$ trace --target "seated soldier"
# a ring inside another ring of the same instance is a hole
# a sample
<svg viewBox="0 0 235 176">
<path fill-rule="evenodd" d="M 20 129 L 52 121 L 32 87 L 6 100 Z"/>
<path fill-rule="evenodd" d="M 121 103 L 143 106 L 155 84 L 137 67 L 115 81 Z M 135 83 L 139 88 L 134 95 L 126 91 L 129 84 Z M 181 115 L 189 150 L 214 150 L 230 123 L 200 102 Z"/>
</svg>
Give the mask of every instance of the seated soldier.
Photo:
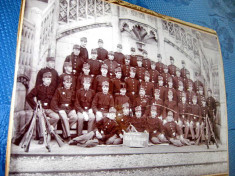
<svg viewBox="0 0 235 176">
<path fill-rule="evenodd" d="M 163 121 L 164 124 L 166 122 L 166 118 L 168 113 L 168 111 L 172 111 L 174 114 L 174 118 L 175 116 L 174 121 L 178 120 L 177 119 L 177 102 L 173 100 L 173 93 L 170 89 L 170 91 L 168 91 L 168 98 L 164 103 L 164 107 L 165 105 L 163 112 L 164 123 Z"/>
<path fill-rule="evenodd" d="M 163 68 L 165 68 L 163 70 L 165 71 L 162 73 L 163 81 L 163 86 L 167 87 L 168 85 L 168 79 L 173 77 L 168 73 L 168 66 L 166 65 L 165 64 Z"/>
<path fill-rule="evenodd" d="M 147 111 L 146 110 L 150 104 L 149 98 L 146 96 L 145 89 L 142 87 L 140 87 L 139 92 L 139 94 L 136 98 L 134 103 L 134 107 L 140 106 L 142 110 L 142 116 L 146 116 Z"/>
<path fill-rule="evenodd" d="M 198 139 L 200 130 L 200 127 L 199 118 L 201 118 L 201 109 L 199 105 L 197 103 L 197 97 L 196 95 L 192 97 L 194 98 L 192 99 L 193 103 L 191 106 L 191 111 L 192 117 L 191 115 L 191 120 L 190 125 L 192 122 L 192 127 L 193 125 L 196 129 L 196 135 L 194 138 L 194 132 L 193 130 L 191 131 L 192 135 L 192 139 L 196 138 L 197 139 Z"/>
<path fill-rule="evenodd" d="M 193 84 L 189 82 L 188 86 L 187 95 L 187 102 L 190 106 L 192 103 L 192 101 L 193 97 L 197 95 L 193 90 Z"/>
<path fill-rule="evenodd" d="M 142 111 L 141 106 L 137 106 L 136 108 L 135 106 L 135 115 L 131 118 L 130 123 L 131 125 L 130 130 L 133 132 L 146 132 L 147 127 L 146 116 L 144 116 L 142 115 Z"/>
<path fill-rule="evenodd" d="M 140 87 L 143 87 L 145 89 L 146 95 L 149 99 L 152 99 L 153 98 L 154 90 L 154 83 L 150 82 L 150 75 L 148 71 L 145 72 L 144 81 L 141 82 Z"/>
<path fill-rule="evenodd" d="M 178 105 L 180 103 L 182 103 L 182 96 L 186 94 L 186 92 L 184 90 L 183 82 L 180 81 L 178 85 L 179 85 L 178 88 L 177 93 L 176 91 L 177 97 L 177 101 Z"/>
<path fill-rule="evenodd" d="M 54 111 L 53 111 L 51 106 L 50 105 L 54 92 L 54 88 L 51 84 L 51 79 L 52 75 L 51 72 L 45 72 L 44 74 L 43 72 L 42 83 L 43 84 L 38 85 L 30 91 L 30 93 L 26 96 L 26 100 L 31 107 L 32 109 L 36 109 L 37 103 L 36 104 L 35 99 L 36 97 L 36 101 L 40 101 L 44 110 L 45 114 L 49 119 L 50 124 L 55 128 L 56 128 L 57 123 L 59 120 L 59 115 Z M 43 138 L 43 132 L 41 126 L 39 125 L 39 144 L 42 144 L 44 139 Z M 42 117 L 42 114 L 40 113 L 37 114 Z M 40 122 L 39 120 L 39 124 L 42 124 Z M 40 118 L 38 119 L 42 119 L 44 118 Z"/>
<path fill-rule="evenodd" d="M 166 87 L 163 86 L 163 77 L 162 76 L 158 76 L 158 83 L 157 88 L 160 92 L 160 100 L 161 98 L 164 102 L 165 100 L 165 95 Z"/>
<path fill-rule="evenodd" d="M 91 85 L 90 88 L 93 89 L 93 78 L 90 74 L 89 76 L 90 70 L 90 65 L 88 63 L 84 63 L 83 65 L 82 72 L 83 70 L 83 74 L 80 74 L 77 79 L 76 90 L 78 90 L 82 88 L 83 87 L 83 83 L 85 78 L 89 78 L 91 82 L 90 81 Z"/>
<path fill-rule="evenodd" d="M 175 86 L 172 86 L 176 89 L 174 90 L 178 90 L 179 86 L 179 82 L 182 82 L 183 84 L 183 79 L 184 78 L 180 77 L 181 72 L 180 74 L 180 69 L 178 68 L 176 68 L 176 76 L 173 77 L 173 85 Z"/>
<path fill-rule="evenodd" d="M 149 115 L 147 117 L 147 129 L 149 133 L 149 137 L 150 141 L 154 144 L 158 144 L 162 143 L 167 142 L 167 140 L 164 135 L 164 130 L 162 124 L 162 123 L 158 117 L 157 119 L 157 106 L 152 105 L 150 111 Z"/>
<path fill-rule="evenodd" d="M 119 64 L 115 61 L 114 60 L 114 53 L 113 51 L 109 51 L 108 54 L 108 59 L 105 60 L 104 63 L 105 64 L 108 66 L 108 75 L 110 79 L 114 78 L 115 76 L 115 69 L 121 65 Z"/>
<path fill-rule="evenodd" d="M 108 112 L 111 107 L 114 107 L 114 100 L 112 95 L 108 93 L 109 91 L 109 82 L 105 81 L 102 84 L 102 92 L 97 92 L 92 102 L 92 108 L 95 113 L 96 117 L 96 121 L 99 121 L 105 117 L 105 116 Z"/>
<path fill-rule="evenodd" d="M 143 60 L 143 59 L 140 55 L 139 57 L 138 55 L 137 60 L 136 75 L 136 77 L 140 82 L 144 80 L 144 75 L 146 70 L 143 66 L 142 68 Z"/>
<path fill-rule="evenodd" d="M 116 109 L 113 107 L 112 106 L 109 110 L 109 111 L 105 117 L 99 120 L 99 119 L 97 120 L 96 125 L 97 129 L 96 134 L 97 140 L 98 138 L 100 142 L 105 144 L 112 145 L 112 144 L 115 145 L 120 144 L 122 143 L 122 139 L 119 137 L 120 131 L 118 125 L 118 124 L 115 119 L 116 117 Z"/>
<path fill-rule="evenodd" d="M 97 51 L 96 49 L 92 49 L 91 52 L 91 59 L 88 59 L 87 62 L 90 66 L 90 72 L 91 76 L 96 77 L 98 75 L 100 75 L 100 70 L 102 63 L 102 61 L 97 59 L 98 58 Z"/>
<path fill-rule="evenodd" d="M 64 72 L 60 75 L 59 84 L 58 86 L 61 87 L 63 86 L 64 77 L 67 75 L 71 76 L 72 78 L 72 89 L 75 90 L 76 86 L 76 76 L 71 72 L 73 71 L 72 66 L 72 62 L 64 62 Z"/>
<path fill-rule="evenodd" d="M 76 94 L 75 104 L 75 108 L 77 112 L 78 120 L 78 126 L 77 130 L 78 130 L 77 134 L 78 136 L 82 135 L 82 133 L 84 121 L 88 121 L 88 133 L 92 131 L 93 129 L 94 124 L 95 120 L 95 116 L 91 107 L 92 105 L 92 101 L 95 95 L 95 94 L 94 90 L 90 89 L 91 83 L 91 79 L 88 77 L 87 77 L 83 79 L 83 88 L 79 89 Z"/>
<path fill-rule="evenodd" d="M 115 70 L 115 73 L 116 77 L 112 79 L 111 78 L 110 85 L 110 90 L 109 92 L 113 95 L 118 95 L 120 92 L 120 88 L 122 83 L 121 78 L 122 76 L 121 67 L 117 67 Z"/>
<path fill-rule="evenodd" d="M 165 101 L 168 100 L 168 93 L 170 90 L 173 94 L 173 100 L 177 102 L 177 92 L 173 87 L 173 81 L 171 77 L 169 77 L 168 80 L 168 85 L 165 90 L 165 99 L 164 97 Z"/>
<path fill-rule="evenodd" d="M 131 118 L 130 113 L 130 108 L 129 103 L 125 103 L 123 104 L 122 105 L 122 110 L 117 112 L 117 115 L 116 120 L 119 126 L 120 130 L 120 132 L 121 130 L 123 135 L 124 132 L 128 132 L 129 130 L 130 122 Z"/>
<path fill-rule="evenodd" d="M 167 117 L 166 118 L 167 122 L 164 126 L 165 137 L 167 138 L 169 142 L 178 147 L 185 145 L 190 145 L 190 142 L 186 139 L 183 137 L 183 133 L 181 129 L 174 120 L 173 113 L 172 111 L 168 111 Z"/>
<path fill-rule="evenodd" d="M 115 95 L 115 99 L 114 103 L 115 107 L 118 112 L 122 110 L 123 106 L 123 104 L 127 103 L 130 104 L 130 100 L 128 96 L 126 96 L 126 85 L 125 83 L 121 83 L 120 92 L 120 94 L 119 95 Z"/>
<path fill-rule="evenodd" d="M 124 79 L 130 76 L 130 66 L 131 68 L 130 63 L 130 57 L 131 56 L 127 55 L 125 57 L 125 64 L 121 66 L 122 68 L 122 80 L 126 80 Z"/>
<path fill-rule="evenodd" d="M 101 67 L 101 75 L 97 75 L 95 79 L 94 78 L 94 82 L 93 86 L 94 90 L 96 93 L 101 92 L 102 92 L 102 83 L 106 81 L 109 82 L 110 82 L 110 80 L 107 76 L 108 70 L 108 66 L 106 64 L 102 64 Z"/>
<path fill-rule="evenodd" d="M 151 61 L 151 69 L 149 70 L 150 76 L 150 81 L 154 84 L 154 88 L 158 87 L 157 86 L 159 73 L 156 69 L 156 63 L 153 61 Z"/>
<path fill-rule="evenodd" d="M 163 118 L 162 119 L 163 113 L 163 111 L 164 103 L 162 99 L 160 97 L 160 91 L 159 89 L 155 89 L 154 96 L 154 100 L 153 98 L 150 104 L 150 105 L 154 105 L 157 106 L 157 111 L 158 117 L 161 121 Z"/>
<path fill-rule="evenodd" d="M 71 139 L 70 128 L 70 127 L 76 123 L 77 123 L 78 118 L 74 107 L 74 103 L 75 93 L 71 86 L 72 84 L 72 77 L 68 75 L 64 77 L 64 79 L 63 86 L 56 89 L 56 91 L 51 101 L 51 106 L 52 110 L 58 113 L 59 113 L 60 116 L 62 121 L 63 135 L 64 138 L 69 140 Z"/>
</svg>

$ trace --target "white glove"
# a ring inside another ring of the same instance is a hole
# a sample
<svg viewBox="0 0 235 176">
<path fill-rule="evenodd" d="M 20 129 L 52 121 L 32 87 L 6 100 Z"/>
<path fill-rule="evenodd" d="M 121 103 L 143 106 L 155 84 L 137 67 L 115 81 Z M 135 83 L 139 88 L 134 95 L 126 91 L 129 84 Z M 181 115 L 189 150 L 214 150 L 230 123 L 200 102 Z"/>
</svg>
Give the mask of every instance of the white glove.
<svg viewBox="0 0 235 176">
<path fill-rule="evenodd" d="M 94 110 L 90 109 L 88 111 L 89 114 L 93 113 L 93 111 Z"/>
<path fill-rule="evenodd" d="M 102 137 L 102 135 L 98 132 L 100 131 L 96 131 L 96 137 L 99 139 L 103 138 Z"/>
<path fill-rule="evenodd" d="M 96 112 L 97 120 L 97 121 L 101 120 L 103 117 L 102 113 L 99 111 Z"/>
</svg>

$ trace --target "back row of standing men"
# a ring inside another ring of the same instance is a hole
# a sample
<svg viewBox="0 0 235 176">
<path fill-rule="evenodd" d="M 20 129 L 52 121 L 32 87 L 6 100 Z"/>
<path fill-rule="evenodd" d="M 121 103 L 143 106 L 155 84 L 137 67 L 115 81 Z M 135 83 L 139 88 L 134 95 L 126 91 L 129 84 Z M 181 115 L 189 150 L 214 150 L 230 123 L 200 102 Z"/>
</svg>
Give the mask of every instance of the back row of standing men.
<svg viewBox="0 0 235 176">
<path fill-rule="evenodd" d="M 139 131 L 144 131 L 146 130 L 150 132 L 150 138 L 154 138 L 155 143 L 166 140 L 159 135 L 168 134 L 172 137 L 180 135 L 187 139 L 190 131 L 193 139 L 198 138 L 200 133 L 204 133 L 204 125 L 203 120 L 208 114 L 212 121 L 215 117 L 216 109 L 215 99 L 211 96 L 211 91 L 209 88 L 207 100 L 204 94 L 204 85 L 198 78 L 198 74 L 196 73 L 196 81 L 190 80 L 190 73 L 185 66 L 183 59 L 181 70 L 174 65 L 174 58 L 170 57 L 171 64 L 168 66 L 162 63 L 161 54 L 157 54 L 158 62 L 151 61 L 147 56 L 147 51 L 143 50 L 142 55 L 135 55 L 135 48 L 131 48 L 131 55 L 123 55 L 121 43 L 117 45 L 117 52 L 108 51 L 103 48 L 103 39 L 98 39 L 99 48 L 91 50 L 91 59 L 86 48 L 87 38 L 81 38 L 81 45 L 74 45 L 72 54 L 67 56 L 64 62 L 63 68 L 63 72 L 59 77 L 57 72 L 54 68 L 55 64 L 55 60 L 52 56 L 47 58 L 47 67 L 40 70 L 37 76 L 35 88 L 26 96 L 27 101 L 32 108 L 35 108 L 36 104 L 34 97 L 41 101 L 46 114 L 50 119 L 51 124 L 56 127 L 58 120 L 62 120 L 63 133 L 64 137 L 70 139 L 70 128 L 74 123 L 78 122 L 77 133 L 78 137 L 82 135 L 83 125 L 84 120 L 88 122 L 88 133 L 98 128 L 96 136 L 103 135 L 106 142 L 111 143 L 118 143 L 123 130 L 127 132 L 127 127 L 134 126 Z M 151 114 L 151 110 L 156 112 L 153 118 L 158 119 L 159 125 L 148 119 Z M 123 109 L 129 109 L 129 118 L 124 118 L 127 112 Z M 167 121 L 169 115 L 174 120 Z M 113 130 L 116 123 L 118 127 Z M 108 141 L 108 137 L 114 137 Z M 174 128 L 171 123 L 175 123 Z M 112 116 L 113 112 L 116 115 Z"/>
</svg>

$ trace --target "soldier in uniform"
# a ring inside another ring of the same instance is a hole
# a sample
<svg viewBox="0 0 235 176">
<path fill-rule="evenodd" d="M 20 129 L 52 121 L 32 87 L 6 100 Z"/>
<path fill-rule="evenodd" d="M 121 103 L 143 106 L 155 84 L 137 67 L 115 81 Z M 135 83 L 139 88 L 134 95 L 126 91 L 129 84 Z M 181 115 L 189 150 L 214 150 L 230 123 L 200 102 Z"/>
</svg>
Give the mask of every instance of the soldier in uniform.
<svg viewBox="0 0 235 176">
<path fill-rule="evenodd" d="M 134 102 L 134 107 L 140 106 L 142 110 L 142 116 L 146 116 L 147 112 L 146 110 L 150 104 L 150 100 L 149 99 L 146 95 L 146 93 L 144 87 L 140 87 L 139 92 L 139 94 L 136 98 Z"/>
<path fill-rule="evenodd" d="M 63 87 L 58 87 L 51 101 L 51 106 L 52 110 L 59 114 L 62 120 L 63 134 L 64 138 L 68 138 L 68 140 L 71 140 L 70 128 L 73 124 L 77 123 L 78 118 L 74 107 L 74 103 L 75 93 L 73 89 L 71 87 L 72 83 L 72 79 L 71 76 L 68 75 L 64 77 Z"/>
<path fill-rule="evenodd" d="M 52 110 L 50 106 L 50 103 L 52 98 L 54 94 L 54 88 L 51 84 L 52 77 L 52 73 L 50 72 L 47 72 L 43 73 L 42 81 L 43 83 L 34 87 L 26 97 L 26 100 L 32 109 L 36 109 L 36 105 L 35 98 L 39 101 L 41 102 L 43 108 L 46 115 L 49 119 L 50 124 L 55 128 L 59 119 L 59 115 Z M 39 144 L 42 144 L 43 142 L 43 132 L 41 126 L 39 125 Z M 37 114 L 42 117 L 42 114 L 40 113 Z M 39 120 L 39 124 L 42 124 L 40 122 Z"/>
<path fill-rule="evenodd" d="M 126 96 L 126 85 L 125 83 L 121 83 L 120 88 L 120 94 L 115 95 L 115 100 L 114 105 L 115 103 L 115 108 L 119 113 L 122 109 L 123 104 L 128 103 L 128 107 L 130 104 L 130 100 L 128 96 Z"/>
<path fill-rule="evenodd" d="M 181 63 L 182 63 L 181 74 L 181 78 L 182 76 L 184 83 L 186 79 L 186 73 L 189 72 L 186 68 L 185 66 L 186 66 L 185 62 L 183 59 Z"/>
<path fill-rule="evenodd" d="M 129 131 L 130 121 L 131 120 L 130 111 L 129 103 L 127 102 L 121 105 L 123 107 L 121 108 L 122 110 L 117 112 L 117 115 L 116 120 L 119 126 L 120 130 L 120 132 L 121 130 L 123 135 L 124 132 L 128 132 Z"/>
<path fill-rule="evenodd" d="M 145 71 L 144 82 L 143 80 L 140 84 L 140 87 L 143 87 L 145 89 L 146 95 L 150 100 L 153 98 L 154 92 L 154 85 L 151 81 L 150 83 L 150 75 L 148 71 Z"/>
<path fill-rule="evenodd" d="M 185 90 L 184 92 L 184 87 L 182 82 L 179 82 L 179 86 L 177 92 L 177 102 L 178 104 L 182 102 L 182 98 L 183 94 L 186 94 Z"/>
<path fill-rule="evenodd" d="M 91 89 L 90 88 L 92 80 L 91 78 L 87 77 L 86 77 L 82 80 L 83 86 L 76 92 L 75 107 L 76 112 L 77 110 L 78 122 L 78 129 L 77 127 L 78 132 L 78 136 L 82 135 L 82 133 L 84 121 L 88 121 L 88 133 L 92 131 L 94 127 L 95 117 L 95 116 L 92 109 L 92 102 L 95 95 L 95 91 Z"/>
<path fill-rule="evenodd" d="M 161 54 L 159 54 L 157 55 L 158 59 L 158 62 L 156 64 L 156 69 L 161 75 L 163 73 L 163 69 L 164 65 L 162 62 L 162 58 Z"/>
<path fill-rule="evenodd" d="M 114 55 L 113 51 L 109 51 L 108 55 L 108 59 L 105 60 L 104 63 L 105 64 L 108 66 L 108 75 L 110 79 L 114 78 L 115 76 L 115 69 L 121 65 L 119 64 L 115 61 L 114 60 Z"/>
<path fill-rule="evenodd" d="M 135 128 L 131 130 L 133 131 L 142 132 L 146 131 L 147 127 L 147 125 L 146 116 L 143 116 L 142 114 L 142 110 L 141 106 L 136 106 L 135 109 L 135 114 L 131 119 L 130 124 Z"/>
<path fill-rule="evenodd" d="M 157 86 L 159 73 L 156 69 L 156 63 L 153 61 L 151 61 L 151 69 L 149 70 L 150 76 L 150 80 L 153 84 L 154 82 L 154 86 L 156 89 Z"/>
<path fill-rule="evenodd" d="M 176 76 L 176 68 L 177 68 L 174 64 L 174 59 L 171 55 L 170 58 L 170 63 L 172 64 L 168 65 L 168 70 L 169 74 L 173 77 Z"/>
<path fill-rule="evenodd" d="M 102 92 L 102 83 L 105 81 L 110 82 L 110 80 L 107 76 L 108 70 L 108 66 L 106 64 L 102 64 L 101 67 L 101 75 L 97 75 L 95 79 L 94 78 L 94 82 L 93 87 L 96 93 L 98 92 Z"/>
<path fill-rule="evenodd" d="M 176 75 L 177 76 L 173 77 L 173 83 L 175 90 L 178 90 L 179 86 L 179 82 L 182 82 L 183 84 L 183 79 L 184 78 L 180 77 L 180 69 L 178 68 L 176 68 Z"/>
<path fill-rule="evenodd" d="M 162 73 L 163 81 L 163 86 L 167 87 L 168 85 L 168 79 L 171 78 L 172 78 L 170 74 L 168 73 L 168 69 L 167 65 L 164 65 L 163 67 L 164 69 L 164 73 Z"/>
<path fill-rule="evenodd" d="M 83 57 L 84 62 L 88 62 L 87 61 L 89 57 L 88 52 L 86 47 L 87 43 L 87 38 L 86 37 L 82 37 L 80 40 L 80 54 L 79 55 L 82 59 Z"/>
<path fill-rule="evenodd" d="M 121 85 L 122 81 L 121 82 L 122 72 L 121 67 L 117 67 L 115 70 L 116 78 L 111 79 L 110 86 L 110 93 L 113 95 L 118 95 L 120 92 Z"/>
<path fill-rule="evenodd" d="M 199 91 L 199 88 L 200 86 L 204 88 L 204 87 L 203 83 L 199 80 L 199 75 L 197 71 L 195 74 L 196 79 L 195 77 L 194 86 L 194 90 L 198 95 Z"/>
<path fill-rule="evenodd" d="M 73 48 L 73 53 L 72 51 L 71 55 L 67 56 L 64 62 L 70 62 L 72 63 L 72 67 L 73 71 L 72 69 L 73 74 L 76 78 L 78 77 L 81 71 L 81 69 L 83 65 L 84 61 L 85 63 L 84 56 L 83 58 L 80 54 L 81 47 L 78 45 L 74 45 Z"/>
<path fill-rule="evenodd" d="M 197 95 L 193 90 L 193 83 L 191 82 L 190 81 L 188 85 L 187 98 L 187 102 L 190 106 L 192 103 L 192 101 L 193 97 Z"/>
<path fill-rule="evenodd" d="M 163 86 L 163 77 L 162 76 L 158 76 L 158 82 L 157 89 L 161 90 L 160 91 L 160 100 L 161 98 L 164 102 L 165 100 L 165 95 L 166 87 Z"/>
<path fill-rule="evenodd" d="M 209 111 L 209 109 L 207 105 L 206 104 L 206 100 L 204 96 L 201 100 L 202 105 L 201 108 L 201 118 L 199 118 L 200 128 L 201 137 L 202 141 L 205 140 L 205 120 L 208 115 Z"/>
<path fill-rule="evenodd" d="M 192 116 L 191 117 L 191 122 L 189 123 L 192 123 L 196 130 L 196 134 L 194 138 L 194 132 L 192 129 L 192 139 L 198 139 L 200 130 L 200 125 L 199 120 L 201 117 L 201 108 L 197 103 L 197 97 L 198 96 L 194 95 L 192 101 L 193 102 L 191 106 L 191 112 Z"/>
<path fill-rule="evenodd" d="M 125 60 L 125 64 L 121 66 L 122 68 L 123 80 L 126 80 L 124 79 L 130 76 L 130 66 L 131 68 L 130 63 L 130 56 L 128 55 L 126 55 Z"/>
<path fill-rule="evenodd" d="M 143 67 L 147 70 L 150 70 L 151 68 L 151 62 L 149 58 L 148 59 L 148 54 L 146 50 L 143 50 L 142 54 L 143 52 L 143 65 L 142 63 Z"/>
<path fill-rule="evenodd" d="M 186 73 L 186 78 L 184 82 L 185 91 L 187 91 L 189 87 L 189 84 L 193 84 L 194 83 L 190 78 L 190 73 L 188 70 Z"/>
<path fill-rule="evenodd" d="M 133 67 L 137 67 L 137 57 L 135 52 L 136 52 L 135 48 L 132 47 L 131 50 L 130 61 L 130 65 Z"/>
<path fill-rule="evenodd" d="M 72 77 L 72 89 L 75 90 L 76 86 L 76 77 L 73 75 L 72 70 L 72 63 L 70 62 L 65 62 L 64 65 L 64 72 L 60 75 L 59 79 L 59 83 L 58 87 L 62 87 L 63 85 L 64 78 L 67 74 L 68 75 Z"/>
<path fill-rule="evenodd" d="M 77 79 L 76 89 L 78 90 L 83 87 L 83 83 L 85 78 L 89 78 L 91 81 L 91 88 L 93 88 L 93 76 L 89 75 L 90 71 L 90 65 L 88 63 L 84 63 L 83 65 L 82 72 L 83 70 L 83 74 L 80 74 L 78 78 Z"/>
<path fill-rule="evenodd" d="M 173 87 L 173 82 L 172 77 L 169 77 L 168 80 L 167 86 L 165 90 L 165 98 L 164 96 L 165 102 L 168 98 L 168 93 L 169 91 L 173 92 L 173 100 L 177 102 L 177 92 Z"/>
<path fill-rule="evenodd" d="M 43 74 L 47 72 L 51 72 L 52 75 L 51 80 L 51 85 L 54 89 L 54 91 L 55 91 L 58 85 L 59 81 L 59 76 L 57 72 L 54 68 L 55 68 L 55 58 L 53 57 L 47 57 L 46 62 L 47 60 L 46 67 L 41 69 L 38 73 L 36 78 L 36 82 L 35 87 L 37 87 L 39 85 L 43 84 Z"/>
<path fill-rule="evenodd" d="M 137 95 L 139 88 L 139 82 L 136 78 L 135 80 L 136 70 L 136 68 L 135 67 L 131 67 L 130 70 L 130 77 L 126 78 L 125 80 L 127 92 L 127 95 L 130 99 L 130 107 L 133 108 L 133 104 Z"/>
<path fill-rule="evenodd" d="M 108 112 L 111 107 L 114 107 L 114 99 L 112 95 L 110 94 L 109 93 L 109 83 L 108 81 L 104 81 L 103 83 L 102 81 L 102 92 L 97 92 L 95 96 L 92 103 L 92 108 L 96 116 L 96 121 L 99 121 L 105 117 L 107 117 L 106 116 Z"/>
<path fill-rule="evenodd" d="M 164 104 L 163 117 L 165 121 L 167 116 L 167 115 L 169 111 L 172 111 L 173 112 L 173 116 L 175 121 L 177 120 L 177 115 L 178 115 L 177 111 L 178 111 L 177 103 L 173 98 L 173 91 L 171 90 L 169 90 L 167 94 L 168 96 L 169 97 L 165 100 Z"/>
<path fill-rule="evenodd" d="M 97 51 L 98 56 L 97 57 L 98 60 L 103 61 L 107 59 L 108 59 L 108 51 L 107 50 L 103 48 L 103 40 L 101 39 L 98 40 L 98 46 L 100 46 L 96 49 Z"/>
<path fill-rule="evenodd" d="M 144 80 L 144 75 L 146 70 L 144 70 L 146 69 L 142 67 L 142 64 L 143 60 L 141 56 L 138 56 L 137 59 L 137 64 L 138 66 L 136 68 L 136 77 L 140 82 Z"/>
<path fill-rule="evenodd" d="M 199 106 L 202 106 L 202 99 L 205 99 L 204 90 L 202 86 L 199 86 L 199 89 L 197 97 L 198 97 L 197 100 L 198 98 L 198 102 Z"/>
<path fill-rule="evenodd" d="M 91 59 L 88 59 L 87 62 L 90 66 L 90 72 L 91 76 L 96 77 L 98 75 L 100 75 L 100 70 L 102 63 L 102 61 L 97 59 L 97 51 L 96 49 L 92 49 L 91 52 Z"/>
<path fill-rule="evenodd" d="M 117 50 L 118 51 L 114 52 L 114 62 L 115 60 L 118 64 L 123 65 L 125 62 L 125 57 L 123 53 L 122 52 L 122 46 L 123 45 L 119 44 L 117 46 Z"/>
<path fill-rule="evenodd" d="M 167 140 L 164 135 L 164 130 L 163 125 L 161 121 L 158 117 L 157 110 L 157 106 L 152 105 L 150 109 L 150 111 L 149 115 L 148 115 L 146 120 L 147 126 L 147 130 L 149 133 L 149 137 L 150 141 L 154 144 L 158 144 L 162 143 L 167 142 Z"/>
</svg>

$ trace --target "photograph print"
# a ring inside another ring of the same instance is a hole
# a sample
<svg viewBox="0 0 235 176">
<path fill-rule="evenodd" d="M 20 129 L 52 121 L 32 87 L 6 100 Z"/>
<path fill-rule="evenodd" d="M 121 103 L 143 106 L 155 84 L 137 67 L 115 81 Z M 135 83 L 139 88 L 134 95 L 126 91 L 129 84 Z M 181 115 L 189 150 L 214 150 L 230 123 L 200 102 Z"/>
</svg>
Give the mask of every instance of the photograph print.
<svg viewBox="0 0 235 176">
<path fill-rule="evenodd" d="M 16 74 L 10 120 L 12 125 L 9 129 L 8 146 L 6 165 L 6 174 L 13 175 L 191 175 L 228 174 L 228 143 L 227 114 L 223 65 L 219 42 L 215 31 L 177 20 L 169 17 L 166 19 L 149 10 L 141 8 L 123 1 L 87 0 L 23 0 L 22 5 L 22 17 L 20 21 L 18 51 L 19 56 L 16 60 Z"/>
</svg>

